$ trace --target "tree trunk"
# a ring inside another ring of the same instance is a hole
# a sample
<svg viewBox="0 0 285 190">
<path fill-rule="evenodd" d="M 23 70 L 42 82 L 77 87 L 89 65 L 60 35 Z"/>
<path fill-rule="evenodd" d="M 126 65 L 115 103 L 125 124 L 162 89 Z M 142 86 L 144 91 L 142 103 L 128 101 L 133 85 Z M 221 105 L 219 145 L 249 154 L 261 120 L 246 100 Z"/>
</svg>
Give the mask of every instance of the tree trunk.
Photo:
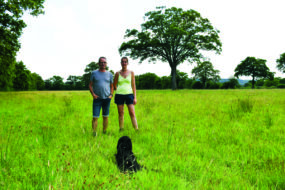
<svg viewBox="0 0 285 190">
<path fill-rule="evenodd" d="M 252 89 L 254 89 L 254 87 L 255 77 L 253 75 L 252 82 Z"/>
<path fill-rule="evenodd" d="M 171 67 L 171 77 L 172 81 L 171 79 L 172 83 L 171 81 L 172 86 L 172 90 L 176 90 L 177 89 L 176 78 L 176 66 L 172 66 L 174 67 Z"/>
<path fill-rule="evenodd" d="M 206 80 L 204 80 L 202 81 L 203 85 L 203 88 L 206 89 Z"/>
</svg>

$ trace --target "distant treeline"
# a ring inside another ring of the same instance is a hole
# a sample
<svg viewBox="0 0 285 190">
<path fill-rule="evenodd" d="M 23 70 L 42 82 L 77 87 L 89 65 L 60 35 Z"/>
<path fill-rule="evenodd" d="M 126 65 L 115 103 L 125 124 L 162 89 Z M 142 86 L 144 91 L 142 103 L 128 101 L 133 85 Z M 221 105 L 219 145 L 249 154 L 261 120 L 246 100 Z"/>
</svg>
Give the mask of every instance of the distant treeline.
<svg viewBox="0 0 285 190">
<path fill-rule="evenodd" d="M 16 63 L 15 68 L 15 76 L 13 80 L 13 89 L 9 89 L 12 90 L 55 90 L 88 90 L 88 87 L 91 71 L 97 69 L 97 64 L 94 62 L 92 62 L 86 66 L 85 73 L 81 76 L 76 76 L 70 75 L 65 82 L 61 76 L 54 76 L 44 81 L 41 76 L 28 70 L 22 61 Z M 251 88 L 251 83 L 243 80 L 239 80 L 235 78 L 227 79 L 222 79 L 217 82 L 211 81 L 207 81 L 205 86 L 198 80 L 188 77 L 187 73 L 177 71 L 177 85 L 178 89 L 226 89 L 247 88 Z M 153 73 L 146 73 L 144 74 L 138 75 L 135 77 L 137 89 L 171 89 L 171 76 L 164 76 L 160 77 Z M 257 80 L 255 84 L 257 88 L 285 88 L 285 78 L 276 77 L 272 79 L 263 79 Z M 114 73 L 113 71 L 110 72 Z"/>
<path fill-rule="evenodd" d="M 218 81 L 220 82 L 208 81 L 205 88 L 202 83 L 203 82 L 188 77 L 187 73 L 182 72 L 178 71 L 177 74 L 177 83 L 178 89 L 226 89 L 247 88 L 251 88 L 251 81 L 244 80 L 240 80 L 235 78 L 227 79 L 222 79 Z M 164 76 L 160 77 L 153 73 L 146 73 L 141 75 L 136 76 L 136 85 L 137 89 L 171 89 L 171 76 Z M 271 80 L 269 79 L 261 79 L 256 81 L 256 88 L 285 88 L 285 78 L 277 77 Z"/>
</svg>

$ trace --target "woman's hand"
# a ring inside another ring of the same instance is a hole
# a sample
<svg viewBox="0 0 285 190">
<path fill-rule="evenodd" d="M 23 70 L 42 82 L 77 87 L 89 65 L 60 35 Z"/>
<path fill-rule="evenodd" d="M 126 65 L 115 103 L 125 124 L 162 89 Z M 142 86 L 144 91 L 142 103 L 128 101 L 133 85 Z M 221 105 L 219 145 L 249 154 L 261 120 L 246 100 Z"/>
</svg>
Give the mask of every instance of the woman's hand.
<svg viewBox="0 0 285 190">
<path fill-rule="evenodd" d="M 137 102 L 136 98 L 134 98 L 133 103 L 135 106 L 137 103 Z"/>
</svg>

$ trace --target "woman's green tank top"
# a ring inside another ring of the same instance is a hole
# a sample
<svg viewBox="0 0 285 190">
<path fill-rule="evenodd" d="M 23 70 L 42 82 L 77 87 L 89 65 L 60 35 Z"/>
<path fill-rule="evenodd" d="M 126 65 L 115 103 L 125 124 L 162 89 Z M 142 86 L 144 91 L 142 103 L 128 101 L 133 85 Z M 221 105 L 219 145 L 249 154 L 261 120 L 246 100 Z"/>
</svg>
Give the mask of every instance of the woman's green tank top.
<svg viewBox="0 0 285 190">
<path fill-rule="evenodd" d="M 126 78 L 122 77 L 119 73 L 118 81 L 117 90 L 116 89 L 116 94 L 123 94 L 121 95 L 131 94 L 133 93 L 131 85 L 131 71 Z"/>
</svg>

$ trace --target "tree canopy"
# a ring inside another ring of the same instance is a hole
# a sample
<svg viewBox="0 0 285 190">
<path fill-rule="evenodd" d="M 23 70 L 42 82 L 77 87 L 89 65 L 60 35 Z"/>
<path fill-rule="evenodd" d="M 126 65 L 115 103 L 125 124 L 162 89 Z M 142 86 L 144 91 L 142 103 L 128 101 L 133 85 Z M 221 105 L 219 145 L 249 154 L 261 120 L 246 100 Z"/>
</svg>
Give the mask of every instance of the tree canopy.
<svg viewBox="0 0 285 190">
<path fill-rule="evenodd" d="M 198 62 L 197 66 L 192 70 L 192 74 L 194 74 L 194 79 L 197 79 L 201 81 L 203 85 L 204 88 L 206 88 L 206 85 L 208 81 L 218 82 L 220 80 L 219 71 L 214 69 L 214 68 L 211 62 L 209 61 L 205 61 L 203 62 Z"/>
<path fill-rule="evenodd" d="M 285 53 L 284 53 L 282 54 L 281 54 L 279 59 L 278 59 L 275 61 L 279 64 L 277 64 L 277 69 L 282 72 L 285 73 Z"/>
<path fill-rule="evenodd" d="M 45 0 L 1 0 L 0 3 L 0 64 L 1 68 L 0 73 L 0 89 L 8 89 L 12 87 L 14 74 L 14 70 L 16 62 L 16 54 L 20 48 L 20 44 L 19 39 L 22 33 L 22 30 L 27 26 L 21 18 L 25 11 L 29 11 L 30 14 L 36 16 L 43 13 L 43 4 Z"/>
<path fill-rule="evenodd" d="M 264 78 L 269 77 L 273 78 L 273 74 L 266 65 L 266 60 L 253 57 L 248 57 L 240 63 L 235 69 L 235 77 L 239 78 L 239 76 L 251 76 L 252 78 L 252 88 L 254 88 L 254 83 L 256 79 L 260 78 Z"/>
<path fill-rule="evenodd" d="M 194 10 L 188 10 L 184 11 L 183 9 L 174 7 L 167 9 L 163 7 L 158 7 L 156 11 L 150 11 L 145 14 L 145 18 L 146 22 L 141 25 L 141 31 L 134 29 L 127 29 L 124 37 L 130 40 L 122 43 L 119 49 L 119 52 L 134 59 L 140 59 L 141 62 L 147 59 L 151 62 L 157 61 L 157 59 L 168 63 L 171 68 L 172 84 L 173 91 L 177 88 L 176 79 L 176 70 L 177 66 L 185 61 L 193 62 L 198 60 L 203 57 L 201 50 L 208 51 L 214 51 L 220 54 L 222 45 L 218 36 L 219 31 L 214 28 L 208 19 L 201 17 L 200 13 Z"/>
</svg>

